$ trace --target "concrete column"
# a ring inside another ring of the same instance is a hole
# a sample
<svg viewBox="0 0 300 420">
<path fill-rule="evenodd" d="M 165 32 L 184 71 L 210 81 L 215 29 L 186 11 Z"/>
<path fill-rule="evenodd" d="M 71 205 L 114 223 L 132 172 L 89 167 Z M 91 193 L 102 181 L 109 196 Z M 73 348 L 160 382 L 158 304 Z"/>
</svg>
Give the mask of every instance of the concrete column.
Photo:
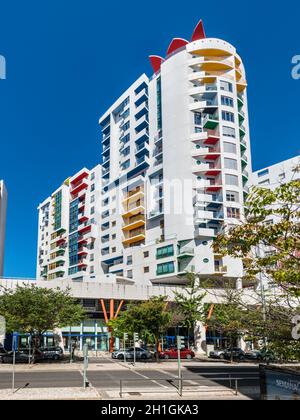
<svg viewBox="0 0 300 420">
<path fill-rule="evenodd" d="M 196 355 L 206 355 L 206 329 L 203 323 L 199 321 L 196 324 L 194 331 L 194 343 L 195 351 Z"/>
</svg>

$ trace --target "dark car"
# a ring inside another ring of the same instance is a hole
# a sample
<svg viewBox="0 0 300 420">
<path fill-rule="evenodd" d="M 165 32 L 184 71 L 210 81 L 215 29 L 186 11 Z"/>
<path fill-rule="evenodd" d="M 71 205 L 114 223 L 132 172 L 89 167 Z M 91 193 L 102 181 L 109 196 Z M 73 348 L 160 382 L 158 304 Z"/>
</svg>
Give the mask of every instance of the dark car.
<svg viewBox="0 0 300 420">
<path fill-rule="evenodd" d="M 1 343 L 0 346 L 0 356 L 3 355 L 7 354 L 7 352 L 3 345 Z"/>
<path fill-rule="evenodd" d="M 134 358 L 134 348 L 130 348 L 125 350 L 113 351 L 112 356 L 113 359 L 124 360 L 126 354 L 126 360 L 133 360 Z M 147 360 L 152 358 L 152 356 L 150 352 L 141 348 L 137 348 L 135 349 L 136 355 L 136 360 Z"/>
<path fill-rule="evenodd" d="M 27 352 L 20 351 L 15 353 L 15 363 L 29 363 L 29 357 L 30 357 L 28 352 Z M 0 355 L 0 361 L 1 363 L 12 364 L 14 359 L 13 360 L 14 357 L 13 352 L 8 352 L 5 354 Z"/>
<path fill-rule="evenodd" d="M 63 356 L 63 350 L 59 347 L 43 347 L 38 350 L 37 357 L 38 360 L 60 360 Z"/>
<path fill-rule="evenodd" d="M 178 351 L 176 348 L 173 348 L 160 352 L 159 358 L 167 360 L 170 359 L 177 359 L 178 357 Z M 180 355 L 181 359 L 186 359 L 190 360 L 194 358 L 195 357 L 195 353 L 191 350 L 185 348 L 180 350 Z"/>
<path fill-rule="evenodd" d="M 261 361 L 268 362 L 274 362 L 276 359 L 274 353 L 268 350 L 251 350 L 253 351 L 246 352 L 245 355 L 246 359 L 261 362 Z"/>
<path fill-rule="evenodd" d="M 240 348 L 228 348 L 224 353 L 224 358 L 228 360 L 234 359 L 235 360 L 244 360 L 245 358 L 245 352 Z"/>
</svg>

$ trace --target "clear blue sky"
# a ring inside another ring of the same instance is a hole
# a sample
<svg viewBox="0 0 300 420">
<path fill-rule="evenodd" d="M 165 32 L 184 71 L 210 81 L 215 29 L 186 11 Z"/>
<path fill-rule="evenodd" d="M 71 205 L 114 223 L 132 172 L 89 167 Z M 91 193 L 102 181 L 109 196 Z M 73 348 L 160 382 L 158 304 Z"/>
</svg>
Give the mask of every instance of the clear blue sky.
<svg viewBox="0 0 300 420">
<path fill-rule="evenodd" d="M 296 81 L 291 78 L 291 57 L 300 53 L 299 30 L 300 7 L 297 1 L 276 2 L 270 1 L 235 1 L 226 2 L 222 0 L 185 2 L 176 0 L 155 0 L 145 3 L 138 1 L 62 0 L 13 0 L 1 3 L 0 52 L 7 59 L 7 81 L 0 81 L 0 178 L 4 178 L 9 194 L 5 276 L 34 276 L 36 259 L 37 207 L 64 179 L 84 166 L 91 167 L 100 162 L 100 140 L 98 118 L 108 105 L 143 72 L 152 73 L 147 58 L 150 53 L 164 55 L 172 37 L 189 38 L 198 20 L 203 18 L 207 36 L 223 38 L 237 47 L 245 63 L 248 77 L 250 117 L 254 170 L 296 155 L 300 152 L 299 125 L 300 80 Z"/>
</svg>

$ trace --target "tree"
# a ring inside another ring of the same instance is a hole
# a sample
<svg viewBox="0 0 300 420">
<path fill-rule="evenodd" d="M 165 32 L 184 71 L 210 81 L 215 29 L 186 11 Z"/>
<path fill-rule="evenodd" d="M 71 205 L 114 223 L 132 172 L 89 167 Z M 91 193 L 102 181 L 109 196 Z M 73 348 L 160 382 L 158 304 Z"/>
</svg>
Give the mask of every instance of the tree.
<svg viewBox="0 0 300 420">
<path fill-rule="evenodd" d="M 244 259 L 246 279 L 253 280 L 259 275 L 263 276 L 271 283 L 275 283 L 293 296 L 300 296 L 300 180 L 294 180 L 288 183 L 283 184 L 273 190 L 255 187 L 250 194 L 246 206 L 246 219 L 238 225 L 219 235 L 214 245 L 214 251 L 222 254 Z M 260 251 L 267 248 L 272 252 L 266 253 Z M 275 223 L 270 223 L 271 216 Z"/>
<path fill-rule="evenodd" d="M 109 325 L 112 329 L 114 334 L 119 337 L 122 337 L 123 333 L 128 333 L 132 336 L 135 333 L 139 333 L 141 337 L 154 339 L 153 340 L 155 344 L 157 361 L 159 361 L 159 341 L 162 334 L 166 332 L 171 323 L 172 318 L 172 314 L 168 309 L 167 297 L 154 297 L 148 301 L 140 303 L 133 303 L 128 305 L 127 310 L 120 314 L 120 315 L 117 319 L 110 322 Z"/>
<path fill-rule="evenodd" d="M 206 292 L 202 293 L 198 293 L 200 288 L 197 276 L 195 273 L 187 273 L 186 276 L 188 282 L 187 286 L 183 288 L 181 292 L 175 291 L 175 299 L 176 309 L 182 316 L 182 325 L 186 327 L 188 331 L 188 337 L 189 335 L 189 331 L 195 327 L 196 322 L 204 319 L 204 312 L 203 301 L 207 294 Z"/>
<path fill-rule="evenodd" d="M 85 313 L 81 305 L 77 304 L 75 300 L 70 295 L 70 290 L 62 291 L 59 289 L 53 289 L 39 288 L 34 285 L 24 285 L 24 287 L 19 286 L 14 290 L 8 290 L 4 289 L 4 293 L 0 298 L 0 314 L 6 318 L 7 332 L 18 332 L 30 335 L 33 339 L 33 358 L 41 344 L 41 337 L 48 331 L 53 331 L 56 329 L 78 324 L 85 318 Z"/>
<path fill-rule="evenodd" d="M 215 308 L 211 318 L 208 322 L 208 326 L 230 339 L 230 346 L 234 345 L 237 339 L 243 338 L 247 341 L 251 341 L 261 348 L 272 351 L 278 360 L 287 362 L 289 361 L 300 360 L 300 341 L 292 338 L 293 319 L 295 315 L 299 314 L 299 307 L 297 299 L 291 300 L 288 294 L 281 293 L 276 295 L 270 292 L 266 293 L 264 306 L 263 308 L 260 294 L 254 290 L 246 294 L 242 291 L 225 289 L 222 298 L 222 304 L 215 305 Z"/>
</svg>

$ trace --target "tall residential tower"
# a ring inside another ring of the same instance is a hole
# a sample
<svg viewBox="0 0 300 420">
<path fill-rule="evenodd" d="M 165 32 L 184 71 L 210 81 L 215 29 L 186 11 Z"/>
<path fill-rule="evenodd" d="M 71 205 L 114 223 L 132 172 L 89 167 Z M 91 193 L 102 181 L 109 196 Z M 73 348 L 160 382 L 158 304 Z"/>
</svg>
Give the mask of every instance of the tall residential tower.
<svg viewBox="0 0 300 420">
<path fill-rule="evenodd" d="M 166 58 L 150 56 L 154 74 L 150 79 L 144 74 L 120 97 L 100 119 L 102 134 L 102 178 L 103 182 L 101 220 L 101 264 L 103 272 L 120 275 L 138 282 L 179 284 L 183 282 L 186 271 L 194 271 L 204 277 L 213 276 L 238 280 L 242 276 L 243 268 L 242 262 L 215 254 L 211 246 L 216 236 L 227 226 L 233 225 L 243 217 L 244 200 L 248 192 L 248 181 L 251 164 L 247 101 L 247 82 L 242 60 L 232 45 L 220 39 L 206 38 L 201 20 L 193 33 L 191 42 L 178 38 L 173 39 L 167 51 Z"/>
</svg>

